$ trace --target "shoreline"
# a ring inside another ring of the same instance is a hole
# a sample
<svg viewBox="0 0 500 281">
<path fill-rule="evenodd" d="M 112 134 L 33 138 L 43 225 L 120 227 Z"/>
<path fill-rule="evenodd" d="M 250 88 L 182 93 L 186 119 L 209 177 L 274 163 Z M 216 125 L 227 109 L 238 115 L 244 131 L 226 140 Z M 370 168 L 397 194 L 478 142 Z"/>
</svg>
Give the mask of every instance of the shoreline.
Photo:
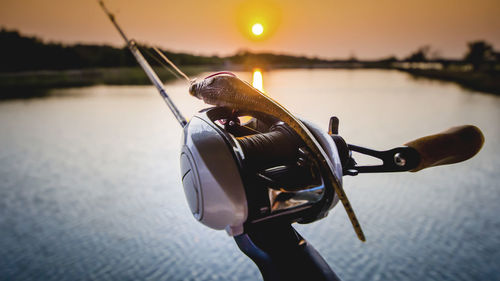
<svg viewBox="0 0 500 281">
<path fill-rule="evenodd" d="M 98 68 L 63 70 L 52 70 L 34 71 L 10 73 L 0 73 L 0 99 L 11 99 L 37 97 L 44 96 L 50 89 L 60 88 L 81 87 L 99 85 L 148 85 L 152 83 L 140 67 L 117 67 L 115 68 Z M 169 81 L 176 78 L 174 74 L 164 68 L 154 68 L 158 75 L 162 81 Z M 182 69 L 189 75 L 194 75 L 212 69 L 208 66 L 189 66 Z"/>
<path fill-rule="evenodd" d="M 500 95 L 500 72 L 476 72 L 456 71 L 444 70 L 422 69 L 396 69 L 409 74 L 417 78 L 425 78 L 442 81 L 455 83 L 464 88 L 489 94 Z"/>
</svg>

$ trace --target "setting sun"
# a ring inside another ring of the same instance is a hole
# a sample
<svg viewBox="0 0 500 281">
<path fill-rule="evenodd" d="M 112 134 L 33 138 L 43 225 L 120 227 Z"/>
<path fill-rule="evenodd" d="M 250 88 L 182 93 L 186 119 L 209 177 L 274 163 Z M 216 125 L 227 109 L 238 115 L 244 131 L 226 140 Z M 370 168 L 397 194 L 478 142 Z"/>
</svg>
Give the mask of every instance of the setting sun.
<svg viewBox="0 0 500 281">
<path fill-rule="evenodd" d="M 257 23 L 252 26 L 252 33 L 257 36 L 261 35 L 263 33 L 264 29 L 262 25 L 263 24 Z"/>
</svg>

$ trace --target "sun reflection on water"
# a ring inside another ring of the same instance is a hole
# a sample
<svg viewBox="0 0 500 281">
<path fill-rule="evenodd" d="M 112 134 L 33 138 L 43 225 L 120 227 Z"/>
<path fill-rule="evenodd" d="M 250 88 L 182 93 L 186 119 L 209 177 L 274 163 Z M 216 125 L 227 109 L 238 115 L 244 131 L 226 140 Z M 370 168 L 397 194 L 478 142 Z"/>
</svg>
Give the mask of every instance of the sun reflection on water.
<svg viewBox="0 0 500 281">
<path fill-rule="evenodd" d="M 253 71 L 253 81 L 252 83 L 253 87 L 264 93 L 265 92 L 263 86 L 263 78 L 261 69 L 257 68 L 256 67 Z"/>
</svg>

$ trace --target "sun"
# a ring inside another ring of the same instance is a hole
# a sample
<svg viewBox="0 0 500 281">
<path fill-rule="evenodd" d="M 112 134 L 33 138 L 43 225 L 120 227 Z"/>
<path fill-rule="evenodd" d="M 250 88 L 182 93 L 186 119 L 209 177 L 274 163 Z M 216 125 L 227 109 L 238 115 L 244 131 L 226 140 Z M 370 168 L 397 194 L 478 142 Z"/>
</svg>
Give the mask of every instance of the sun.
<svg viewBox="0 0 500 281">
<path fill-rule="evenodd" d="M 257 44 L 257 42 L 263 42 L 272 38 L 278 32 L 281 25 L 282 17 L 282 4 L 276 3 L 276 0 L 239 0 L 234 2 L 241 2 L 234 7 L 236 8 L 233 14 L 238 31 L 243 38 L 252 42 L 252 44 Z"/>
<path fill-rule="evenodd" d="M 252 32 L 255 36 L 259 36 L 264 32 L 264 28 L 262 24 L 258 23 L 255 23 L 252 27 Z"/>
</svg>

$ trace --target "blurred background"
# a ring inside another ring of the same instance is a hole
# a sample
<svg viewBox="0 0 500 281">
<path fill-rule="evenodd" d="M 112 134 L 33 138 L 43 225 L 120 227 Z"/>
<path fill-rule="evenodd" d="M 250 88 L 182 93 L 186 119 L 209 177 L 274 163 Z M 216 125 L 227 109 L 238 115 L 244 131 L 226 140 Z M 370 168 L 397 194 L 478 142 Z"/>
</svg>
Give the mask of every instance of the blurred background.
<svg viewBox="0 0 500 281">
<path fill-rule="evenodd" d="M 327 218 L 309 225 L 295 225 L 301 234 L 311 242 L 343 280 L 500 280 L 500 175 L 497 170 L 500 147 L 500 3 L 496 1 L 390 1 L 264 1 L 130 1 L 110 0 L 105 2 L 129 36 L 134 39 L 160 75 L 170 96 L 188 118 L 206 105 L 188 95 L 186 83 L 155 63 L 150 54 L 156 46 L 192 78 L 203 77 L 214 71 L 229 70 L 267 93 L 294 113 L 327 129 L 330 116 L 340 118 L 340 134 L 350 143 L 382 150 L 461 124 L 473 124 L 482 129 L 486 141 L 480 153 L 467 162 L 412 173 L 346 176 L 343 183 L 367 236 L 367 243 L 359 243 L 341 206 L 335 207 Z M 181 129 L 128 50 L 96 1 L 1 1 L 0 6 L 0 251 L 0 280 L 125 280 L 260 280 L 260 272 L 225 232 L 208 229 L 194 220 L 186 203 L 180 179 L 179 160 Z"/>
</svg>

